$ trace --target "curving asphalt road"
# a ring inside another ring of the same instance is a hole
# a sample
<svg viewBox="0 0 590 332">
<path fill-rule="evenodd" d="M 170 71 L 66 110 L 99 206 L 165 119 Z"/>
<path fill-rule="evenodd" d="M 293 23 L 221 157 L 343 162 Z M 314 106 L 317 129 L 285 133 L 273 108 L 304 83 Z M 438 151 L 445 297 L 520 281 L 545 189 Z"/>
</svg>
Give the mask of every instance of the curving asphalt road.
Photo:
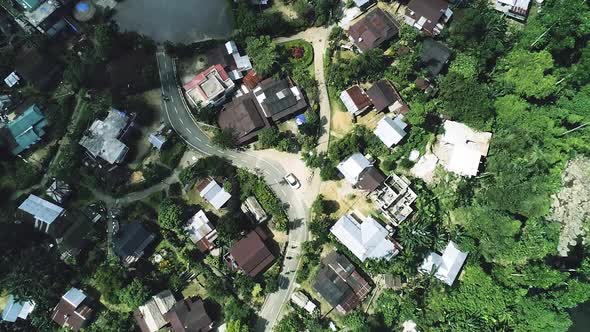
<svg viewBox="0 0 590 332">
<path fill-rule="evenodd" d="M 229 159 L 237 166 L 247 168 L 264 177 L 282 202 L 287 203 L 289 207 L 286 211 L 291 222 L 288 239 L 289 243 L 284 256 L 293 258 L 284 260 L 281 271 L 278 291 L 268 296 L 259 314 L 256 331 L 271 331 L 274 324 L 279 318 L 282 307 L 288 301 L 295 284 L 295 272 L 300 260 L 299 256 L 300 244 L 308 239 L 307 222 L 309 209 L 301 193 L 294 190 L 283 181 L 283 176 L 290 172 L 274 161 L 262 159 L 250 153 L 230 150 L 223 150 L 213 145 L 208 137 L 200 128 L 187 106 L 178 84 L 174 60 L 160 48 L 156 54 L 161 82 L 162 94 L 170 98 L 162 103 L 167 120 L 180 137 L 195 151 L 205 156 L 215 155 Z"/>
</svg>

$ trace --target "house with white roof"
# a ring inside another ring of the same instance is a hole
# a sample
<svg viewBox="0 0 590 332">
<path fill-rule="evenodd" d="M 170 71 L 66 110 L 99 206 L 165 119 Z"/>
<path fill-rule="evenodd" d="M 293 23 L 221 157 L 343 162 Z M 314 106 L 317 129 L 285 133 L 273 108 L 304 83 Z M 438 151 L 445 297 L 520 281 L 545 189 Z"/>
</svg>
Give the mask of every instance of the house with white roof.
<svg viewBox="0 0 590 332">
<path fill-rule="evenodd" d="M 199 192 L 201 197 L 208 201 L 215 209 L 219 209 L 223 207 L 232 196 L 226 191 L 212 178 L 206 178 L 197 185 L 197 189 Z"/>
<path fill-rule="evenodd" d="M 374 134 L 389 148 L 400 143 L 407 134 L 405 130 L 407 128 L 407 124 L 403 120 L 403 115 L 399 115 L 394 118 L 392 118 L 386 115 L 379 121 L 375 130 Z"/>
<path fill-rule="evenodd" d="M 16 73 L 17 72 L 11 72 L 4 80 L 5 83 L 9 88 L 13 87 L 18 84 L 21 79 Z"/>
<path fill-rule="evenodd" d="M 489 144 L 492 134 L 488 132 L 477 132 L 462 123 L 451 121 L 445 121 L 444 126 L 444 133 L 440 138 L 434 152 L 447 171 L 452 172 L 461 176 L 471 177 L 477 175 L 482 157 L 486 157 L 489 149 Z"/>
<path fill-rule="evenodd" d="M 235 42 L 233 41 L 229 41 L 225 43 L 225 47 L 228 54 L 232 56 L 235 64 L 236 69 L 232 70 L 228 73 L 232 80 L 237 80 L 243 78 L 243 72 L 246 72 L 252 69 L 252 65 L 250 59 L 247 55 L 240 55 L 239 51 Z"/>
<path fill-rule="evenodd" d="M 423 273 L 430 273 L 434 272 L 434 276 L 448 285 L 452 286 L 464 263 L 468 254 L 467 252 L 462 252 L 453 241 L 449 241 L 449 242 L 442 254 L 442 256 L 436 253 L 432 252 L 426 257 L 422 265 L 420 266 L 419 271 Z"/>
<path fill-rule="evenodd" d="M 59 206 L 43 199 L 35 195 L 31 194 L 20 205 L 17 210 L 16 216 L 18 221 L 32 222 L 35 228 L 47 234 L 58 236 L 62 234 L 64 230 L 64 222 L 65 210 Z"/>
<path fill-rule="evenodd" d="M 130 149 L 120 139 L 125 133 L 131 120 L 125 113 L 115 109 L 111 109 L 104 120 L 96 119 L 78 143 L 85 148 L 89 156 L 96 160 L 100 159 L 110 165 L 121 163 L 124 159 Z"/>
<path fill-rule="evenodd" d="M 385 179 L 385 177 L 373 164 L 369 159 L 360 153 L 355 153 L 337 165 L 337 168 L 347 181 L 354 186 L 359 189 L 371 192 L 376 189 Z"/>
<path fill-rule="evenodd" d="M 29 314 L 34 310 L 35 306 L 35 302 L 31 300 L 27 301 L 16 301 L 16 299 L 13 295 L 9 295 L 5 306 L 2 312 L 2 320 L 8 322 L 16 322 L 17 319 L 21 319 L 26 320 Z"/>
<path fill-rule="evenodd" d="M 354 214 L 350 213 L 342 216 L 331 228 L 331 233 L 361 261 L 368 259 L 384 259 L 388 260 L 392 257 L 396 256 L 401 250 L 401 246 L 390 237 L 389 231 L 372 217 L 367 217 L 361 222 Z"/>
<path fill-rule="evenodd" d="M 211 223 L 203 210 L 199 210 L 188 222 L 184 229 L 187 233 L 192 242 L 195 243 L 201 252 L 205 252 L 209 250 L 213 247 L 213 243 L 217 237 L 217 232 Z"/>
</svg>

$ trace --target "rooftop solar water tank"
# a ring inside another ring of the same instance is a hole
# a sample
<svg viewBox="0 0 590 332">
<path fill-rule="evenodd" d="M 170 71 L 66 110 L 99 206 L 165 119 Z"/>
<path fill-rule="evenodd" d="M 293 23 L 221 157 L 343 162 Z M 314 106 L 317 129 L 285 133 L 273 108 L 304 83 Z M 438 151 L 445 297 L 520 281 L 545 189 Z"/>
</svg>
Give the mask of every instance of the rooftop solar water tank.
<svg viewBox="0 0 590 332">
<path fill-rule="evenodd" d="M 96 10 L 96 8 L 94 4 L 89 0 L 83 0 L 76 4 L 74 8 L 73 14 L 75 19 L 81 22 L 86 22 L 92 19 L 95 14 Z"/>
</svg>

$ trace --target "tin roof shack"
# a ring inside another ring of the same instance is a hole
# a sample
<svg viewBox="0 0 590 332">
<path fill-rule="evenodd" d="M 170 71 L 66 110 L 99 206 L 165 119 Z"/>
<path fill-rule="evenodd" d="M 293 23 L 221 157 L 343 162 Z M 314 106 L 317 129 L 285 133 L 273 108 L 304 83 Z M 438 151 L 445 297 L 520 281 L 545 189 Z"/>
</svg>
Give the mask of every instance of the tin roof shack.
<svg viewBox="0 0 590 332">
<path fill-rule="evenodd" d="M 46 194 L 54 201 L 59 204 L 61 204 L 69 197 L 71 193 L 71 189 L 69 185 L 65 182 L 59 179 L 53 178 L 53 181 L 46 191 Z"/>
<path fill-rule="evenodd" d="M 90 305 L 91 300 L 82 290 L 75 288 L 70 288 L 61 298 L 59 302 L 53 310 L 52 320 L 58 324 L 61 327 L 67 328 L 73 331 L 78 331 L 83 327 L 87 326 L 92 317 L 94 312 Z"/>
<path fill-rule="evenodd" d="M 358 48 L 361 52 L 365 52 L 373 48 L 379 47 L 389 40 L 398 35 L 399 31 L 399 25 L 391 15 L 380 8 L 376 8 L 369 12 L 356 23 L 349 28 L 348 33 L 350 39 Z"/>
<path fill-rule="evenodd" d="M 243 78 L 243 72 L 246 72 L 252 69 L 252 65 L 250 59 L 247 55 L 240 55 L 237 45 L 234 41 L 227 41 L 224 45 L 227 52 L 233 59 L 233 63 L 234 65 L 232 69 L 229 73 L 229 75 L 233 80 L 237 80 Z"/>
<path fill-rule="evenodd" d="M 37 304 L 33 301 L 16 301 L 16 299 L 13 295 L 9 295 L 5 306 L 2 312 L 2 320 L 6 322 L 16 322 L 18 318 L 26 320 L 28 316 L 34 309 Z"/>
<path fill-rule="evenodd" d="M 529 0 L 495 0 L 495 9 L 507 15 L 508 16 L 520 21 L 526 21 L 529 12 L 531 1 Z"/>
<path fill-rule="evenodd" d="M 258 224 L 267 221 L 269 218 L 267 214 L 254 196 L 250 196 L 243 202 L 241 206 L 241 210 L 247 215 L 251 217 L 254 222 Z"/>
<path fill-rule="evenodd" d="M 165 315 L 167 313 L 174 307 L 176 300 L 170 290 L 165 290 L 155 295 L 143 305 L 134 311 L 133 315 L 142 332 L 155 332 L 168 325 L 168 321 L 166 320 Z"/>
<path fill-rule="evenodd" d="M 298 291 L 291 294 L 291 302 L 310 313 L 310 314 L 314 312 L 316 308 L 316 304 L 309 300 L 309 298 L 303 293 Z"/>
<path fill-rule="evenodd" d="M 191 81 L 184 85 L 184 88 L 187 96 L 193 105 L 197 107 L 200 105 L 201 107 L 209 105 L 218 106 L 225 102 L 226 99 L 235 88 L 235 84 L 221 65 L 217 64 L 208 68 L 204 71 L 200 73 Z"/>
<path fill-rule="evenodd" d="M 331 227 L 330 232 L 363 263 L 367 259 L 383 259 L 388 260 L 397 255 L 403 247 L 392 239 L 388 230 L 377 221 L 371 217 L 365 217 L 363 221 L 353 213 L 344 215 Z"/>
<path fill-rule="evenodd" d="M 345 314 L 353 310 L 358 307 L 371 290 L 372 286 L 358 273 L 352 263 L 343 255 L 336 252 L 332 252 L 322 260 L 323 265 L 317 274 L 314 282 L 313 287 L 330 305 L 338 310 L 341 314 Z"/>
<path fill-rule="evenodd" d="M 337 165 L 337 169 L 341 172 L 347 181 L 358 189 L 370 192 L 374 190 L 385 180 L 385 176 L 375 167 L 374 167 L 372 162 L 360 153 L 355 153 L 344 160 L 344 161 Z"/>
<path fill-rule="evenodd" d="M 369 197 L 373 200 L 380 209 L 383 214 L 393 225 L 397 226 L 411 215 L 413 211 L 412 205 L 417 197 L 416 193 L 410 188 L 410 181 L 404 176 L 399 176 L 395 174 L 391 174 Z"/>
<path fill-rule="evenodd" d="M 184 229 L 187 233 L 192 242 L 196 244 L 197 248 L 202 252 L 206 252 L 214 247 L 214 242 L 217 238 L 217 232 L 207 217 L 203 210 L 199 210 L 188 222 Z"/>
<path fill-rule="evenodd" d="M 349 88 L 341 92 L 340 99 L 345 106 L 348 112 L 355 116 L 361 115 L 363 113 L 372 105 L 371 101 L 364 90 L 359 85 L 354 85 Z"/>
<path fill-rule="evenodd" d="M 380 80 L 372 85 L 366 92 L 376 111 L 381 113 L 387 109 L 396 114 L 406 114 L 410 111 L 409 107 L 395 88 L 388 80 Z"/>
<path fill-rule="evenodd" d="M 105 168 L 112 169 L 123 161 L 129 149 L 121 140 L 132 123 L 132 119 L 123 112 L 112 108 L 104 120 L 95 120 L 94 122 L 78 143 L 85 148 L 88 154 L 93 160 L 97 161 L 100 168 Z"/>
<path fill-rule="evenodd" d="M 173 332 L 207 332 L 212 330 L 213 326 L 213 321 L 206 310 L 202 300 L 198 298 L 192 298 L 188 299 L 185 299 L 178 302 L 163 316 L 168 321 Z"/>
<path fill-rule="evenodd" d="M 225 258 L 230 267 L 236 270 L 241 270 L 248 276 L 255 277 L 270 266 L 273 262 L 275 258 L 264 242 L 266 239 L 266 235 L 261 232 L 253 231 L 232 246 Z"/>
<path fill-rule="evenodd" d="M 55 238 L 58 238 L 62 236 L 67 226 L 66 213 L 65 209 L 57 205 L 43 199 L 35 195 L 31 194 L 21 203 L 16 212 L 16 217 L 18 221 L 31 222 L 35 228 Z"/>
<path fill-rule="evenodd" d="M 215 209 L 220 209 L 228 202 L 231 197 L 231 194 L 225 191 L 213 178 L 209 177 L 209 178 L 204 179 L 199 183 L 197 184 L 196 188 L 199 192 L 201 197 L 211 204 Z"/>
<path fill-rule="evenodd" d="M 405 12 L 405 23 L 423 32 L 428 35 L 434 36 L 439 34 L 443 29 L 445 24 L 449 21 L 453 14 L 449 3 L 443 0 L 413 0 L 408 3 Z"/>
<path fill-rule="evenodd" d="M 114 252 L 127 266 L 138 261 L 143 255 L 145 250 L 154 239 L 155 235 L 149 232 L 139 221 L 124 224 L 115 236 L 115 241 Z"/>
<path fill-rule="evenodd" d="M 432 252 L 424 259 L 423 264 L 419 267 L 419 272 L 428 274 L 434 272 L 435 277 L 447 284 L 447 285 L 452 286 L 460 271 L 465 261 L 468 254 L 467 252 L 462 252 L 454 242 L 450 241 L 443 252 L 442 256 L 436 253 Z"/>
</svg>

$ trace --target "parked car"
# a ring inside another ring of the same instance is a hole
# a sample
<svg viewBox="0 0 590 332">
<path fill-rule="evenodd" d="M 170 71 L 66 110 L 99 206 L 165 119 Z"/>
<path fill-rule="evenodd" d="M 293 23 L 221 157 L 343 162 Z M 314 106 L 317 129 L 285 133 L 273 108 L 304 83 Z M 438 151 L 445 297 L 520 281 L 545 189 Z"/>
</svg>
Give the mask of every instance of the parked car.
<svg viewBox="0 0 590 332">
<path fill-rule="evenodd" d="M 284 178 L 287 183 L 294 189 L 297 189 L 301 187 L 300 183 L 293 173 L 288 173 Z"/>
</svg>

